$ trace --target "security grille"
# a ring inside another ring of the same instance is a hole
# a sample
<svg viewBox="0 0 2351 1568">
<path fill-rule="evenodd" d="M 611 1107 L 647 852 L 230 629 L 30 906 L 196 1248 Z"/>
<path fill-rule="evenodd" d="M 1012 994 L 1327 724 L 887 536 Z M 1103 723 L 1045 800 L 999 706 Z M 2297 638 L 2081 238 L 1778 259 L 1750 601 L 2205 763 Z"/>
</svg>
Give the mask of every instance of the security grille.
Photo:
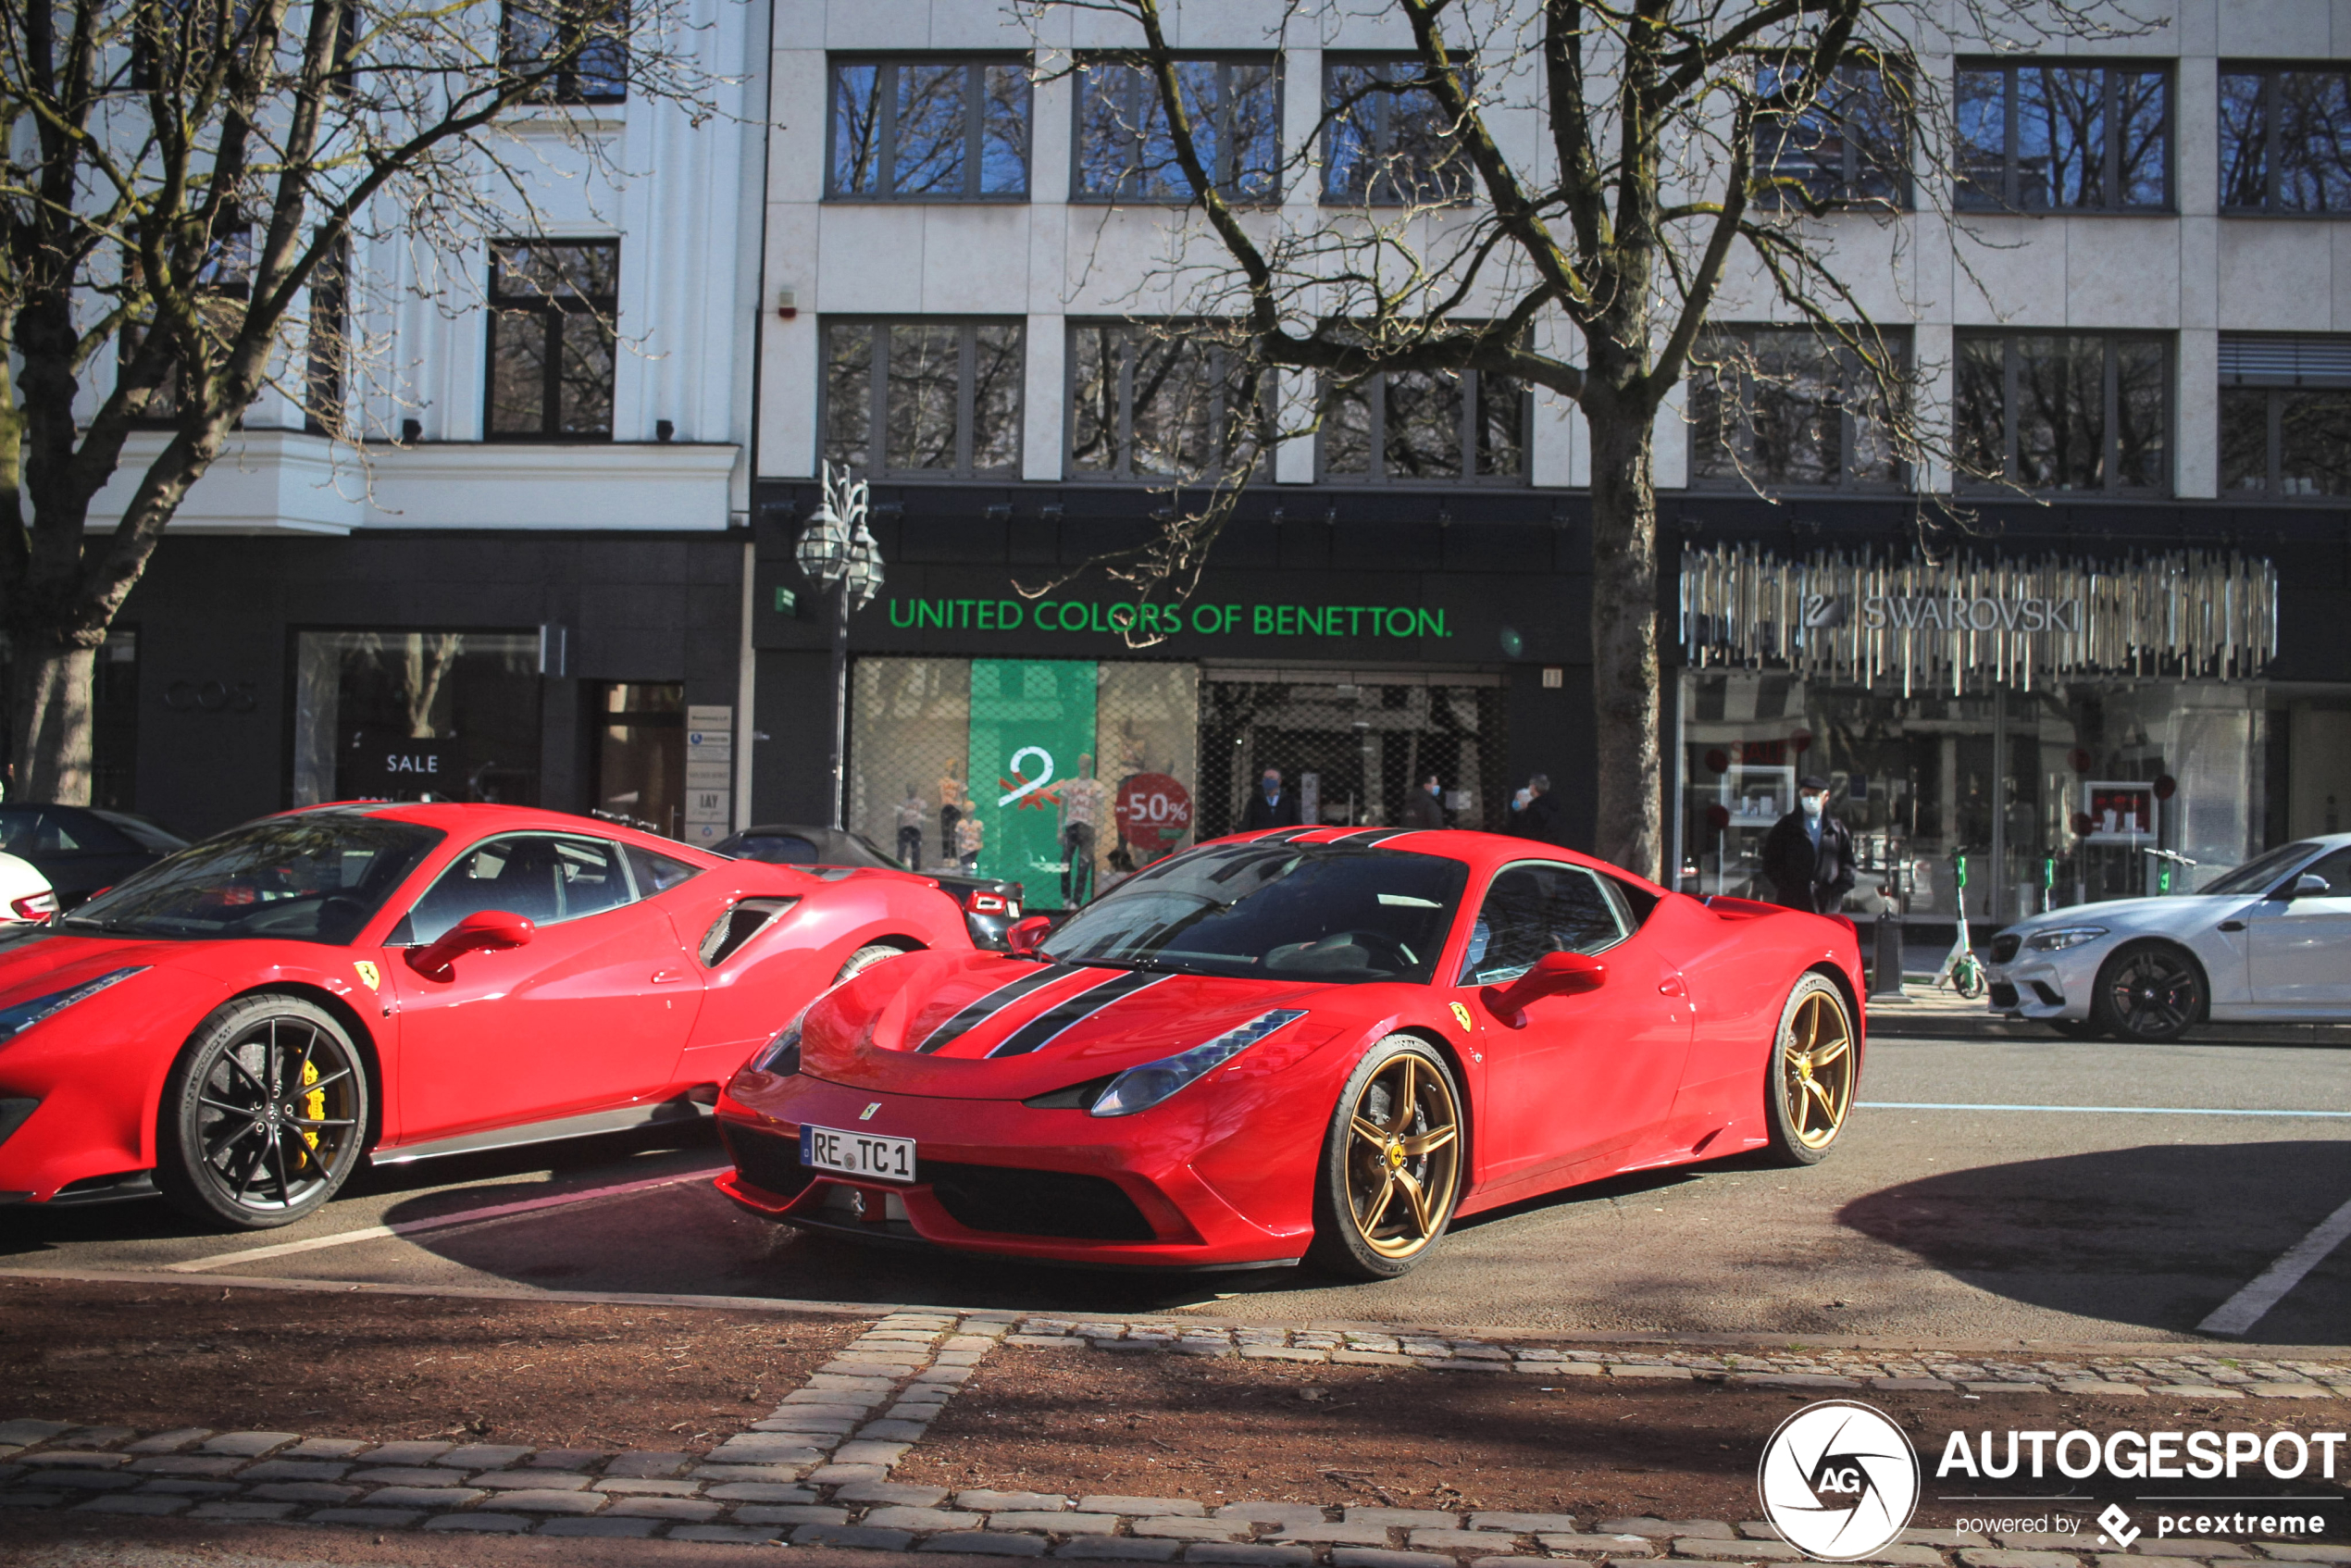
<svg viewBox="0 0 2351 1568">
<path fill-rule="evenodd" d="M 1409 791 L 1432 769 L 1442 781 L 1451 826 L 1474 828 L 1499 828 L 1511 784 L 1504 776 L 1504 690 L 1497 675 L 1209 668 L 1201 681 L 1198 838 L 1206 839 L 1239 829 L 1264 767 L 1277 767 L 1314 821 L 1325 826 L 1400 824 Z"/>
</svg>

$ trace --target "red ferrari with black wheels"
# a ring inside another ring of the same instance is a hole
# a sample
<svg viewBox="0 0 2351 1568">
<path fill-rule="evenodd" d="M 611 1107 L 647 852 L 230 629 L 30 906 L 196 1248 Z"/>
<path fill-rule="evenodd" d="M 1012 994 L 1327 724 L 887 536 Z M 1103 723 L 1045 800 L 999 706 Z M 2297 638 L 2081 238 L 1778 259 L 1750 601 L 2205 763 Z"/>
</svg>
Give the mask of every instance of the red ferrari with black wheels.
<svg viewBox="0 0 2351 1568">
<path fill-rule="evenodd" d="M 50 927 L 0 933 L 0 1203 L 68 1204 L 160 1193 L 206 1223 L 254 1229 L 290 1223 L 327 1201 L 366 1157 L 393 1163 L 703 1115 L 720 1085 L 793 1014 L 829 986 L 919 950 L 975 952 L 964 904 L 931 878 L 877 869 L 802 868 L 737 861 L 596 820 L 508 806 L 442 804 L 347 804 L 280 814 L 212 838 L 143 869 Z"/>
<path fill-rule="evenodd" d="M 1233 1266 L 1313 1261 L 1357 1278 L 1393 1277 L 1421 1262 L 1456 1217 L 1604 1176 L 1763 1150 L 1792 1164 L 1824 1157 L 1851 1113 L 1864 1046 L 1860 957 L 1851 924 L 1744 901 L 1686 897 L 1580 854 L 1514 838 L 1460 831 L 1285 829 L 1210 842 L 1132 877 L 1045 938 L 1022 927 L 1013 953 L 924 953 L 828 993 L 751 1060 L 722 1093 L 717 1114 L 736 1166 L 718 1185 L 745 1208 L 799 1226 L 1014 1256 L 1110 1265 Z"/>
</svg>

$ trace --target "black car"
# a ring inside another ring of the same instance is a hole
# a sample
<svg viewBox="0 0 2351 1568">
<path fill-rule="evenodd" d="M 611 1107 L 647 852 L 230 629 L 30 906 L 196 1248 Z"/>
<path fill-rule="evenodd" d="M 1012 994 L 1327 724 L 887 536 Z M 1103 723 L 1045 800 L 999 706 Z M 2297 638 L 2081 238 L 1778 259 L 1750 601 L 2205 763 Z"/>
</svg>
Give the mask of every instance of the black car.
<svg viewBox="0 0 2351 1568">
<path fill-rule="evenodd" d="M 811 867 L 868 867 L 904 871 L 913 870 L 937 883 L 961 903 L 975 947 L 1001 950 L 1005 947 L 1004 931 L 1021 917 L 1025 887 L 1021 883 L 992 877 L 917 870 L 908 867 L 861 834 L 842 829 L 800 825 L 766 825 L 748 828 L 712 846 L 713 852 L 734 858 Z"/>
<path fill-rule="evenodd" d="M 0 851 L 31 863 L 51 884 L 62 910 L 69 910 L 136 871 L 188 846 L 188 841 L 142 816 L 112 810 L 74 805 L 0 803 Z"/>
</svg>

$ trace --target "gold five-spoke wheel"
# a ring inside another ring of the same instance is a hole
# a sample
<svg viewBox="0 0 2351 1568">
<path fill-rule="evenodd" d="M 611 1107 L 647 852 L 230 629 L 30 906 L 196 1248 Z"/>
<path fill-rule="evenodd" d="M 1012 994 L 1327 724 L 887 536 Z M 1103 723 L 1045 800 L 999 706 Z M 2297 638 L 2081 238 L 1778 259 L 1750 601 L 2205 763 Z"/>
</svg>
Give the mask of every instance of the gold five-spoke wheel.
<svg viewBox="0 0 2351 1568">
<path fill-rule="evenodd" d="M 1462 1145 L 1458 1101 L 1449 1076 L 1418 1050 L 1407 1048 L 1382 1061 L 1357 1089 L 1347 1124 L 1345 1194 L 1355 1234 L 1364 1248 L 1385 1260 L 1400 1261 L 1414 1257 L 1440 1233 L 1450 1214 L 1459 1183 Z"/>
<path fill-rule="evenodd" d="M 1809 975 L 1800 981 L 1784 1012 L 1775 1059 L 1776 1108 L 1775 1132 L 1783 1152 L 1807 1163 L 1823 1153 L 1838 1134 L 1851 1108 L 1857 1083 L 1856 1032 L 1844 995 L 1822 976 Z"/>
</svg>

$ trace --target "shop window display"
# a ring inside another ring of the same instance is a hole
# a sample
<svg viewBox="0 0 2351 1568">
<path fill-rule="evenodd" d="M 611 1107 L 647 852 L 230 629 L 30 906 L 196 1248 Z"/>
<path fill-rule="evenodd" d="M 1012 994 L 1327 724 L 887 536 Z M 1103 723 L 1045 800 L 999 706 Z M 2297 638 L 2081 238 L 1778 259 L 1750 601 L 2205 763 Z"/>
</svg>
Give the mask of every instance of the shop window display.
<svg viewBox="0 0 2351 1568">
<path fill-rule="evenodd" d="M 1198 671 L 1188 665 L 874 657 L 860 659 L 853 669 L 848 790 L 850 827 L 918 868 L 962 870 L 1021 881 L 1033 909 L 1080 905 L 1133 870 L 1190 843 L 1198 726 Z"/>
<path fill-rule="evenodd" d="M 297 806 L 350 799 L 449 800 L 538 805 L 541 686 L 535 633 L 379 630 L 300 632 L 297 648 L 292 800 Z"/>
<path fill-rule="evenodd" d="M 1793 803 L 1796 778 L 1819 773 L 1832 781 L 1832 807 L 1853 833 L 1860 874 L 1845 913 L 1868 917 L 1890 906 L 1913 919 L 1949 920 L 1957 914 L 1962 855 L 1969 920 L 1996 926 L 2047 908 L 2167 890 L 2183 891 L 2211 880 L 2264 848 L 2264 693 L 2258 686 L 2216 682 L 2122 680 L 1906 695 L 1767 671 L 1686 673 L 1682 685 L 1681 885 L 1686 891 L 1770 899 L 1774 891 L 1759 872 L 1762 838 Z"/>
</svg>

